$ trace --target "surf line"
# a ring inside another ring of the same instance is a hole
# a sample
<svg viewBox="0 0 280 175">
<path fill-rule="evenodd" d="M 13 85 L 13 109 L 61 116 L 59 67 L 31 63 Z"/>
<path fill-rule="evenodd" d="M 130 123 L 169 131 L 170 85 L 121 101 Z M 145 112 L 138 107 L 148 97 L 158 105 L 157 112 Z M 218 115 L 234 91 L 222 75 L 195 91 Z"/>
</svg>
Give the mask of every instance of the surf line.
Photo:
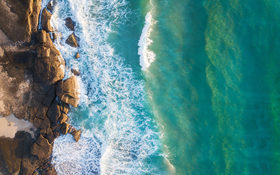
<svg viewBox="0 0 280 175">
<path fill-rule="evenodd" d="M 142 71 L 146 71 L 155 60 L 156 59 L 156 55 L 153 51 L 149 49 L 149 47 L 153 42 L 152 38 L 151 40 L 151 35 L 153 31 L 154 26 L 157 22 L 153 17 L 153 13 L 155 12 L 155 8 L 153 4 L 152 0 L 150 0 L 150 4 L 151 8 L 149 12 L 146 14 L 145 19 L 145 24 L 142 30 L 142 31 L 138 44 L 139 48 L 138 49 L 138 54 L 140 57 L 140 65 L 142 69 Z"/>
</svg>

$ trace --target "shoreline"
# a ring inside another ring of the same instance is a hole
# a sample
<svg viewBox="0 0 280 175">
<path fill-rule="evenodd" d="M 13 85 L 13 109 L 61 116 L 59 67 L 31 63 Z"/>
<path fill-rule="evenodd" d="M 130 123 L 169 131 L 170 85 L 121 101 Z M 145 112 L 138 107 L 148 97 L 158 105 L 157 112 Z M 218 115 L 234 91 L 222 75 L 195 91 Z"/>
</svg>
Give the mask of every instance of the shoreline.
<svg viewBox="0 0 280 175">
<path fill-rule="evenodd" d="M 55 175 L 57 174 L 51 162 L 53 145 L 54 140 L 61 135 L 69 134 L 73 135 L 73 140 L 78 141 L 82 131 L 76 129 L 67 123 L 68 119 L 68 113 L 72 107 L 77 107 L 79 102 L 80 90 L 79 84 L 75 75 L 65 79 L 65 62 L 60 53 L 54 45 L 55 33 L 50 23 L 53 9 L 55 5 L 55 0 L 51 0 L 46 7 L 42 8 L 42 0 L 28 0 L 28 4 L 22 4 L 15 2 L 11 2 L 4 0 L 6 2 L 1 2 L 0 13 L 0 39 L 5 42 L 0 43 L 0 64 L 6 77 L 1 77 L 3 81 L 7 81 L 7 76 L 10 81 L 0 87 L 5 90 L 1 92 L 0 96 L 11 100 L 2 100 L 3 108 L 0 115 L 7 116 L 11 114 L 15 115 L 16 119 L 10 120 L 14 122 L 9 124 L 9 118 L 4 117 L 0 118 L 0 126 L 3 126 L 10 131 L 0 130 L 0 135 L 5 137 L 0 137 L 0 162 L 3 161 L 0 166 L 0 171 L 7 170 L 2 174 L 20 174 L 27 175 L 40 173 L 41 174 Z M 18 121 L 27 121 L 34 126 L 34 138 L 31 133 L 25 131 L 31 128 L 17 128 Z M 79 45 L 74 33 L 64 43 L 77 48 Z M 22 83 L 27 81 L 31 84 L 27 91 L 22 90 Z M 72 20 L 67 19 L 66 24 L 71 27 Z M 8 12 L 10 7 L 16 10 L 14 11 Z M 10 16 L 11 21 L 7 21 Z M 11 24 L 6 27 L 6 23 Z M 39 28 L 39 20 L 41 24 Z"/>
</svg>

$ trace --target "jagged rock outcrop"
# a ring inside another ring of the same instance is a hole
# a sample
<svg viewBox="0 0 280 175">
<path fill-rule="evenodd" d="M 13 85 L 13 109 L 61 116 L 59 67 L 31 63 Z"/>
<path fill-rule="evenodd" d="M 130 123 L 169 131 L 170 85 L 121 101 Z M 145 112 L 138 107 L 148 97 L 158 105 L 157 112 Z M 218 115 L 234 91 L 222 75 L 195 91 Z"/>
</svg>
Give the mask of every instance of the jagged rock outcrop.
<svg viewBox="0 0 280 175">
<path fill-rule="evenodd" d="M 37 32 L 37 29 L 41 7 L 41 0 L 27 0 L 21 1 L 9 0 L 1 0 L 0 3 L 0 22 L 1 26 L 1 30 L 7 35 L 9 39 L 15 42 L 21 41 L 26 42 L 30 42 L 32 33 Z"/>
<path fill-rule="evenodd" d="M 80 91 L 78 82 L 76 77 L 71 77 L 63 81 L 64 76 L 65 62 L 59 52 L 54 45 L 49 33 L 53 30 L 50 24 L 51 13 L 45 8 L 42 13 L 42 30 L 38 32 L 38 25 L 39 15 L 41 8 L 41 0 L 26 0 L 22 1 L 8 0 L 0 0 L 0 30 L 4 32 L 11 41 L 23 41 L 23 44 L 17 44 L 14 46 L 0 46 L 0 62 L 7 75 L 13 78 L 15 85 L 8 89 L 18 97 L 17 90 L 27 89 L 29 93 L 24 93 L 22 101 L 18 100 L 20 105 L 16 104 L 17 111 L 8 111 L 16 114 L 16 117 L 25 119 L 33 123 L 37 130 L 35 133 L 35 138 L 32 138 L 29 133 L 21 132 L 17 132 L 15 139 L 10 139 L 0 138 L 0 173 L 6 171 L 11 174 L 21 174 L 26 175 L 37 174 L 56 175 L 56 171 L 51 164 L 51 160 L 52 146 L 54 141 L 59 135 L 69 133 L 73 135 L 74 140 L 79 141 L 81 134 L 81 130 L 77 130 L 67 123 L 68 119 L 67 115 L 70 109 L 70 105 L 77 107 L 79 100 Z M 78 45 L 77 37 L 73 33 L 73 37 L 74 46 Z M 19 83 L 27 81 L 31 84 L 27 88 Z M 48 9 L 52 12 L 54 1 L 52 5 L 48 5 Z"/>
<path fill-rule="evenodd" d="M 46 138 L 44 138 L 41 134 L 38 139 L 36 141 L 31 148 L 31 154 L 36 156 L 40 159 L 44 159 L 50 157 L 50 156 L 52 152 L 52 146 Z"/>
<path fill-rule="evenodd" d="M 72 31 L 74 31 L 76 25 L 76 21 L 75 23 L 70 17 L 67 17 L 65 20 L 65 24 L 68 29 Z"/>
<path fill-rule="evenodd" d="M 69 104 L 75 107 L 77 107 L 79 102 L 80 94 L 80 87 L 77 78 L 74 76 L 71 77 L 58 83 L 57 90 L 57 94 L 61 100 L 62 101 L 65 103 Z"/>
<path fill-rule="evenodd" d="M 48 32 L 52 32 L 53 30 L 53 29 L 50 23 L 51 18 L 52 14 L 45 8 L 44 8 L 41 15 L 42 15 L 41 20 L 42 29 Z"/>
<path fill-rule="evenodd" d="M 66 43 L 72 47 L 78 47 L 79 46 L 78 42 L 78 38 L 76 37 L 74 33 L 73 33 L 70 35 L 69 36 L 66 41 Z"/>
<path fill-rule="evenodd" d="M 72 128 L 70 132 L 73 136 L 76 142 L 78 142 L 80 138 L 81 134 L 81 130 L 77 130 L 73 128 Z"/>
<path fill-rule="evenodd" d="M 37 48 L 37 58 L 35 61 L 35 74 L 37 78 L 37 79 L 46 81 L 47 83 L 52 84 L 53 84 L 63 79 L 64 75 L 65 66 L 65 62 L 58 51 L 53 44 L 51 39 L 49 33 L 45 33 L 47 32 L 43 30 L 37 34 L 37 39 L 40 43 L 40 44 Z"/>
</svg>

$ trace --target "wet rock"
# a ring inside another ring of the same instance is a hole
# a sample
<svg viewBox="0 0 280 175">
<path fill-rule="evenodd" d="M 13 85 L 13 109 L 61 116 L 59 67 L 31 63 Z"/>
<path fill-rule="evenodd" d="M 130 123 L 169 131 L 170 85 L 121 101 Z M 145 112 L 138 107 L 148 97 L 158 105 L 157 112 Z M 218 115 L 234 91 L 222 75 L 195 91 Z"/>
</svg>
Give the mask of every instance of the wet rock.
<svg viewBox="0 0 280 175">
<path fill-rule="evenodd" d="M 78 81 L 76 77 L 74 76 L 71 77 L 58 83 L 57 90 L 57 94 L 61 100 L 62 101 L 65 103 L 69 104 L 75 107 L 77 107 L 79 102 L 80 94 L 80 89 Z"/>
<path fill-rule="evenodd" d="M 70 109 L 70 108 L 69 104 L 62 102 L 60 105 L 60 109 L 62 113 L 67 114 L 68 114 L 68 113 Z"/>
<path fill-rule="evenodd" d="M 56 33 L 52 33 L 52 41 L 55 41 L 57 38 L 57 34 Z"/>
<path fill-rule="evenodd" d="M 74 75 L 79 76 L 80 74 L 80 72 L 79 71 L 75 69 L 71 69 L 71 71 Z"/>
<path fill-rule="evenodd" d="M 65 123 L 62 123 L 61 126 L 61 130 L 60 128 L 61 133 L 65 135 L 66 134 L 68 133 L 69 129 L 69 124 Z"/>
<path fill-rule="evenodd" d="M 65 20 L 65 24 L 68 29 L 72 31 L 74 31 L 76 23 L 69 17 L 68 16 Z"/>
<path fill-rule="evenodd" d="M 38 139 L 36 141 L 31 148 L 31 154 L 36 156 L 40 159 L 45 160 L 43 159 L 48 159 L 50 157 L 52 150 L 52 146 L 48 141 L 48 140 L 41 135 L 40 135 Z"/>
<path fill-rule="evenodd" d="M 80 56 L 78 52 L 77 52 L 75 56 L 76 59 L 80 58 Z"/>
<path fill-rule="evenodd" d="M 42 29 L 48 32 L 52 32 L 53 30 L 52 25 L 51 27 L 50 20 L 52 15 L 45 7 L 44 10 L 42 12 L 41 21 Z"/>
<path fill-rule="evenodd" d="M 55 5 L 56 7 L 57 1 L 56 0 L 52 0 L 48 3 L 47 8 L 47 9 L 52 13 L 54 9 Z"/>
<path fill-rule="evenodd" d="M 71 132 L 72 135 L 75 141 L 78 142 L 81 136 L 81 130 L 77 130 L 73 128 Z"/>
<path fill-rule="evenodd" d="M 61 114 L 61 117 L 59 119 L 59 123 L 62 123 L 60 124 L 67 122 L 68 120 L 68 116 L 65 114 Z"/>
<path fill-rule="evenodd" d="M 77 37 L 76 37 L 74 33 L 73 33 L 67 38 L 66 43 L 72 47 L 78 47 L 79 46 Z"/>
</svg>

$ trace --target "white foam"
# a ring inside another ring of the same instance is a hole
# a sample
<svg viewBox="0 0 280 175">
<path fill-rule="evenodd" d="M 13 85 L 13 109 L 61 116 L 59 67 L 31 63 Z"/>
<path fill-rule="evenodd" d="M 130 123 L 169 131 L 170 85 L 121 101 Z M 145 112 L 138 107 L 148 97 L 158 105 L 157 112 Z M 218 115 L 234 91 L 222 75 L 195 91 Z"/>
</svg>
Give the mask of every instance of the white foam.
<svg viewBox="0 0 280 175">
<path fill-rule="evenodd" d="M 55 30 L 61 32 L 61 37 L 58 38 L 55 44 L 66 61 L 66 77 L 71 74 L 71 68 L 75 68 L 80 70 L 81 95 L 80 108 L 72 110 L 71 118 L 77 118 L 83 131 L 80 141 L 76 144 L 70 136 L 64 136 L 56 139 L 53 150 L 53 163 L 58 173 L 62 175 L 67 174 L 134 174 L 152 173 L 156 168 L 151 166 L 145 162 L 148 157 L 156 153 L 158 149 L 158 134 L 152 126 L 153 125 L 145 109 L 145 98 L 143 82 L 136 80 L 133 73 L 132 69 L 124 64 L 124 59 L 114 53 L 114 50 L 107 41 L 109 35 L 113 30 L 114 26 L 122 24 L 127 19 L 127 4 L 125 0 L 81 0 L 79 1 L 73 0 L 67 1 L 59 1 L 52 17 L 51 22 Z M 70 16 L 77 24 L 75 34 L 81 39 L 79 48 L 73 48 L 64 43 L 71 32 L 65 26 L 64 19 Z M 80 54 L 80 58 L 75 60 L 74 56 L 78 50 Z"/>
<path fill-rule="evenodd" d="M 146 71 L 154 61 L 155 61 L 156 57 L 155 53 L 149 49 L 149 47 L 153 42 L 154 41 L 150 39 L 153 28 L 156 23 L 156 22 L 153 18 L 152 14 L 152 10 L 146 14 L 145 20 L 145 24 L 141 34 L 140 39 L 138 43 L 139 49 L 138 48 L 138 53 L 140 56 L 140 64 L 142 68 L 143 71 Z"/>
</svg>

